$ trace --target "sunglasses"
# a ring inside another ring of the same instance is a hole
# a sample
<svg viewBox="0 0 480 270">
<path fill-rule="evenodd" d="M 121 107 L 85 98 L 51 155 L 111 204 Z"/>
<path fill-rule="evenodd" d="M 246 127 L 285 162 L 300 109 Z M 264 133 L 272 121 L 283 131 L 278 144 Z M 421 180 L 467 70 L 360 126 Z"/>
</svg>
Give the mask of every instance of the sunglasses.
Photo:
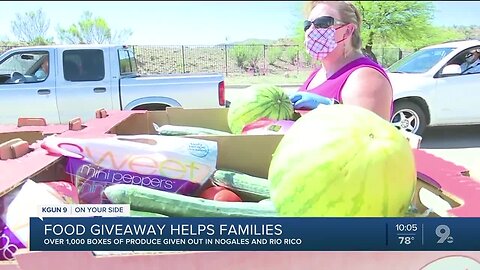
<svg viewBox="0 0 480 270">
<path fill-rule="evenodd" d="M 473 50 L 469 52 L 465 55 L 466 58 L 471 57 L 473 54 L 478 53 L 476 54 L 480 53 L 480 49 L 476 49 L 474 50 Z"/>
<path fill-rule="evenodd" d="M 313 24 L 315 28 L 327 28 L 339 23 L 342 23 L 330 16 L 321 16 L 323 17 L 316 18 L 316 19 L 312 21 L 306 20 L 304 22 L 304 31 L 306 32 L 311 26 Z"/>
</svg>

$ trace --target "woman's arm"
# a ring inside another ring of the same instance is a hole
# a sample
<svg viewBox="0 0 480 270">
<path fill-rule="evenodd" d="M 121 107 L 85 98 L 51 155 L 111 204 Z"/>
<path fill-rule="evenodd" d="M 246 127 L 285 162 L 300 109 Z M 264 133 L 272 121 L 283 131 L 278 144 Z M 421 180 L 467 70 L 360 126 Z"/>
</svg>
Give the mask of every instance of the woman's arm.
<svg viewBox="0 0 480 270">
<path fill-rule="evenodd" d="M 345 84 L 342 90 L 342 104 L 355 105 L 365 108 L 374 112 L 386 120 L 390 122 L 391 106 L 393 92 L 392 88 L 388 80 L 378 71 L 372 68 L 359 68 L 350 75 Z"/>
</svg>

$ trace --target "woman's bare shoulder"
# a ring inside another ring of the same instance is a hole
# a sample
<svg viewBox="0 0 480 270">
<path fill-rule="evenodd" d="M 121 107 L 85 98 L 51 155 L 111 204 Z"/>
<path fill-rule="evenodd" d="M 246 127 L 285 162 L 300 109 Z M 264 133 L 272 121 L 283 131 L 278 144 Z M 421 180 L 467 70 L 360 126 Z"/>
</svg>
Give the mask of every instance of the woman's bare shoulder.
<svg viewBox="0 0 480 270">
<path fill-rule="evenodd" d="M 377 96 L 375 97 L 386 95 L 391 96 L 391 85 L 388 79 L 376 69 L 368 67 L 361 67 L 351 73 L 346 82 L 342 90 L 342 97 L 347 96 L 351 97 L 356 96 L 358 97 L 363 96 Z"/>
<path fill-rule="evenodd" d="M 363 67 L 354 71 L 347 80 L 342 90 L 342 103 L 360 106 L 370 110 L 376 113 L 385 119 L 389 120 L 392 98 L 392 88 L 388 79 L 376 69 L 367 67 Z"/>
</svg>

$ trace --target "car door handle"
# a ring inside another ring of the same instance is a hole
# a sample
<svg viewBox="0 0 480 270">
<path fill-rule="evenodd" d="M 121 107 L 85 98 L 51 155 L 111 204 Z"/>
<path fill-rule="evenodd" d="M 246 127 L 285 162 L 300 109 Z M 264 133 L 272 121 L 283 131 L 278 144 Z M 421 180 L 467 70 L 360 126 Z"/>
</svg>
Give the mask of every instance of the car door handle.
<svg viewBox="0 0 480 270">
<path fill-rule="evenodd" d="M 94 88 L 94 92 L 97 93 L 101 93 L 106 92 L 106 88 L 100 87 L 102 88 Z"/>
<path fill-rule="evenodd" d="M 50 89 L 41 89 L 36 92 L 40 95 L 46 95 L 51 93 Z"/>
</svg>

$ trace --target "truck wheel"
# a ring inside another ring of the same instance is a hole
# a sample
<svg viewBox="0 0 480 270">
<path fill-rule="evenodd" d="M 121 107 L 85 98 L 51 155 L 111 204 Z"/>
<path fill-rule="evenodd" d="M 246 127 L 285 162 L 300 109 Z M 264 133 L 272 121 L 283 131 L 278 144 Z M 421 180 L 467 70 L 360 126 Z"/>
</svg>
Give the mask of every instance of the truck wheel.
<svg viewBox="0 0 480 270">
<path fill-rule="evenodd" d="M 167 107 L 171 107 L 165 104 L 144 104 L 146 105 L 141 105 L 132 109 L 133 110 L 139 110 L 156 111 L 161 111 L 166 110 Z"/>
<path fill-rule="evenodd" d="M 413 133 L 420 136 L 424 131 L 427 125 L 427 120 L 426 115 L 423 109 L 418 105 L 410 101 L 401 101 L 394 104 L 394 112 L 391 121 L 397 128 Z"/>
</svg>

